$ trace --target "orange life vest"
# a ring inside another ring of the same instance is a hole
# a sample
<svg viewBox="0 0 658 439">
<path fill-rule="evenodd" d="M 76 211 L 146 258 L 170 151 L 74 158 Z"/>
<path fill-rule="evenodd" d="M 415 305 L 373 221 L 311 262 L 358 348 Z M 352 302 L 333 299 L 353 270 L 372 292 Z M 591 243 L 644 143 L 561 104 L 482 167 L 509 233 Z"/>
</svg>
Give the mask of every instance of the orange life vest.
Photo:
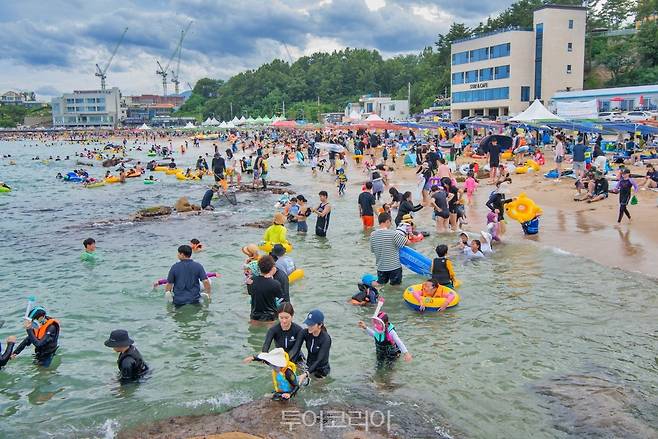
<svg viewBox="0 0 658 439">
<path fill-rule="evenodd" d="M 52 324 L 57 325 L 58 329 L 59 329 L 59 323 L 57 320 L 50 318 L 43 324 L 37 329 L 34 332 L 35 337 L 40 340 L 44 338 L 48 329 Z"/>
</svg>

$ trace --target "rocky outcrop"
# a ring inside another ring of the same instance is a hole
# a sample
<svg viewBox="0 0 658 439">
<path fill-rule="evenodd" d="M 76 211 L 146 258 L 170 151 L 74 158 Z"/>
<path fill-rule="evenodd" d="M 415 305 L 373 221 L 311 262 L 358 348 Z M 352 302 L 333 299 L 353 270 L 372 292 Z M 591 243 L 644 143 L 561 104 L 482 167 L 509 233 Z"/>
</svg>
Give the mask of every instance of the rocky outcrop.
<svg viewBox="0 0 658 439">
<path fill-rule="evenodd" d="M 172 207 L 166 206 L 156 206 L 142 209 L 135 213 L 133 217 L 134 220 L 142 220 L 168 216 L 173 213 Z"/>
<path fill-rule="evenodd" d="M 301 403 L 295 400 L 288 402 L 275 402 L 267 398 L 258 400 L 241 405 L 225 413 L 199 416 L 176 417 L 128 430 L 119 433 L 118 439 L 135 439 L 139 438 L 160 439 L 187 438 L 242 439 L 239 433 L 250 434 L 246 438 L 270 439 L 378 439 L 420 437 L 442 437 L 430 426 L 419 420 L 411 430 L 407 426 L 403 428 L 394 422 L 396 418 L 390 418 L 387 423 L 384 413 L 382 419 L 372 417 L 366 432 L 365 421 L 355 422 L 351 417 L 358 413 L 362 414 L 376 413 L 365 408 L 329 405 L 314 407 L 303 407 Z"/>
</svg>

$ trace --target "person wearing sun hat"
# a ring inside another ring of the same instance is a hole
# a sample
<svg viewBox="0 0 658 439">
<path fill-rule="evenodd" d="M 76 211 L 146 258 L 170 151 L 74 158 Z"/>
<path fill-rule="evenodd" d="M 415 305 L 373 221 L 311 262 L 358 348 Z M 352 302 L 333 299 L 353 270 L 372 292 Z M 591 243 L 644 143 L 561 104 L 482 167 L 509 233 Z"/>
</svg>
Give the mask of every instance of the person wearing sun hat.
<svg viewBox="0 0 658 439">
<path fill-rule="evenodd" d="M 247 257 L 246 261 L 245 259 L 245 264 L 249 264 L 250 262 L 257 261 L 260 257 L 259 250 L 257 245 L 252 243 L 245 246 L 241 248 L 242 253 Z"/>
<path fill-rule="evenodd" d="M 129 336 L 128 331 L 121 329 L 111 331 L 110 337 L 104 342 L 104 346 L 112 348 L 115 352 L 119 353 L 117 364 L 120 372 L 120 380 L 123 382 L 133 381 L 138 379 L 148 372 L 148 366 L 144 361 L 141 354 L 134 345 L 134 341 Z"/>
<path fill-rule="evenodd" d="M 267 243 L 268 242 L 274 244 L 288 244 L 286 237 L 287 230 L 284 224 L 286 220 L 285 216 L 280 212 L 274 213 L 273 224 L 267 228 L 263 236 L 263 241 Z"/>
<path fill-rule="evenodd" d="M 269 365 L 272 369 L 272 380 L 274 388 L 272 400 L 287 400 L 294 396 L 299 389 L 299 381 L 296 373 L 297 369 L 295 363 L 291 362 L 288 353 L 282 348 L 276 348 L 269 352 L 263 352 L 254 357 L 254 360 L 262 362 Z"/>
</svg>

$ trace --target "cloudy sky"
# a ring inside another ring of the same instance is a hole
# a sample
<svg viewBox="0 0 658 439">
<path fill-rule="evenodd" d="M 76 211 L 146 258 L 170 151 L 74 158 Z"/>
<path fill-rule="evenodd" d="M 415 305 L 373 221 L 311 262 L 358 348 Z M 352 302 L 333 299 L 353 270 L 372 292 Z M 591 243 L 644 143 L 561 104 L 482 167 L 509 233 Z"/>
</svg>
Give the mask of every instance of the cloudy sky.
<svg viewBox="0 0 658 439">
<path fill-rule="evenodd" d="M 445 31 L 453 21 L 474 25 L 509 6 L 513 0 L 321 0 L 313 1 L 291 0 L 132 0 L 105 1 L 95 0 L 32 0 L 0 1 L 0 93 L 9 90 L 34 90 L 43 98 L 75 89 L 99 88 L 99 78 L 94 76 L 95 64 L 105 65 L 125 26 L 129 30 L 108 72 L 108 86 L 119 86 L 124 94 L 162 93 L 161 79 L 155 74 L 157 58 L 164 65 L 172 55 L 183 27 L 194 21 L 183 45 L 180 75 L 182 90 L 202 77 L 227 78 L 240 71 L 258 66 L 275 58 L 287 60 L 315 52 L 350 47 L 379 49 L 385 57 L 405 52 L 418 52 L 435 41 L 437 34 Z"/>
</svg>

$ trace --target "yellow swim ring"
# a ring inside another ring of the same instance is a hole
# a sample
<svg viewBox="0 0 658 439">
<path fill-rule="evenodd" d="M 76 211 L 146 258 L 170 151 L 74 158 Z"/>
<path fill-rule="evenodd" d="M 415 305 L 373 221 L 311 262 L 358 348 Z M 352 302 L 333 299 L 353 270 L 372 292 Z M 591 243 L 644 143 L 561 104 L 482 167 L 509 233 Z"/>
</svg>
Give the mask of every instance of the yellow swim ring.
<svg viewBox="0 0 658 439">
<path fill-rule="evenodd" d="M 289 283 L 292 283 L 303 278 L 305 273 L 303 269 L 296 268 L 293 272 L 291 272 L 288 276 Z"/>
<path fill-rule="evenodd" d="M 104 178 L 104 182 L 109 184 L 114 183 L 116 183 L 120 182 L 120 178 L 117 176 L 111 176 L 105 179 Z"/>
<path fill-rule="evenodd" d="M 517 174 L 524 174 L 528 172 L 528 166 L 519 166 L 515 168 L 516 175 Z"/>
<path fill-rule="evenodd" d="M 169 168 L 164 172 L 168 175 L 173 175 L 181 172 L 185 172 L 181 169 L 177 168 L 173 168 L 169 169 Z"/>
<path fill-rule="evenodd" d="M 422 284 L 415 284 L 417 285 L 412 285 L 405 289 L 403 296 L 405 302 L 412 310 L 420 311 L 420 304 L 413 294 L 416 291 L 420 292 L 422 289 Z M 443 305 L 446 299 L 444 298 L 422 297 L 423 303 L 425 307 L 425 311 L 432 312 L 438 311 Z M 448 307 L 455 307 L 460 301 L 460 297 L 458 293 L 452 289 L 442 286 L 446 290 L 454 294 L 454 298 L 448 305 Z"/>
<path fill-rule="evenodd" d="M 543 213 L 542 209 L 532 200 L 527 197 L 525 193 L 521 193 L 517 198 L 505 205 L 505 212 L 510 218 L 522 223 L 524 223 L 532 220 Z"/>
<path fill-rule="evenodd" d="M 513 155 L 514 154 L 510 151 L 506 151 L 501 154 L 501 159 L 505 160 L 509 160 L 512 159 Z"/>
<path fill-rule="evenodd" d="M 154 169 L 154 171 L 164 172 L 170 169 L 166 166 L 156 166 Z"/>
<path fill-rule="evenodd" d="M 271 251 L 275 243 L 274 243 L 270 241 L 266 241 L 261 243 L 258 247 L 261 251 L 268 253 Z M 292 251 L 293 249 L 292 245 L 288 242 L 286 242 L 282 244 L 286 250 L 286 254 Z"/>
<path fill-rule="evenodd" d="M 540 170 L 540 166 L 536 161 L 532 160 L 527 160 L 525 164 L 527 167 L 531 168 L 535 171 L 539 171 Z"/>
</svg>

